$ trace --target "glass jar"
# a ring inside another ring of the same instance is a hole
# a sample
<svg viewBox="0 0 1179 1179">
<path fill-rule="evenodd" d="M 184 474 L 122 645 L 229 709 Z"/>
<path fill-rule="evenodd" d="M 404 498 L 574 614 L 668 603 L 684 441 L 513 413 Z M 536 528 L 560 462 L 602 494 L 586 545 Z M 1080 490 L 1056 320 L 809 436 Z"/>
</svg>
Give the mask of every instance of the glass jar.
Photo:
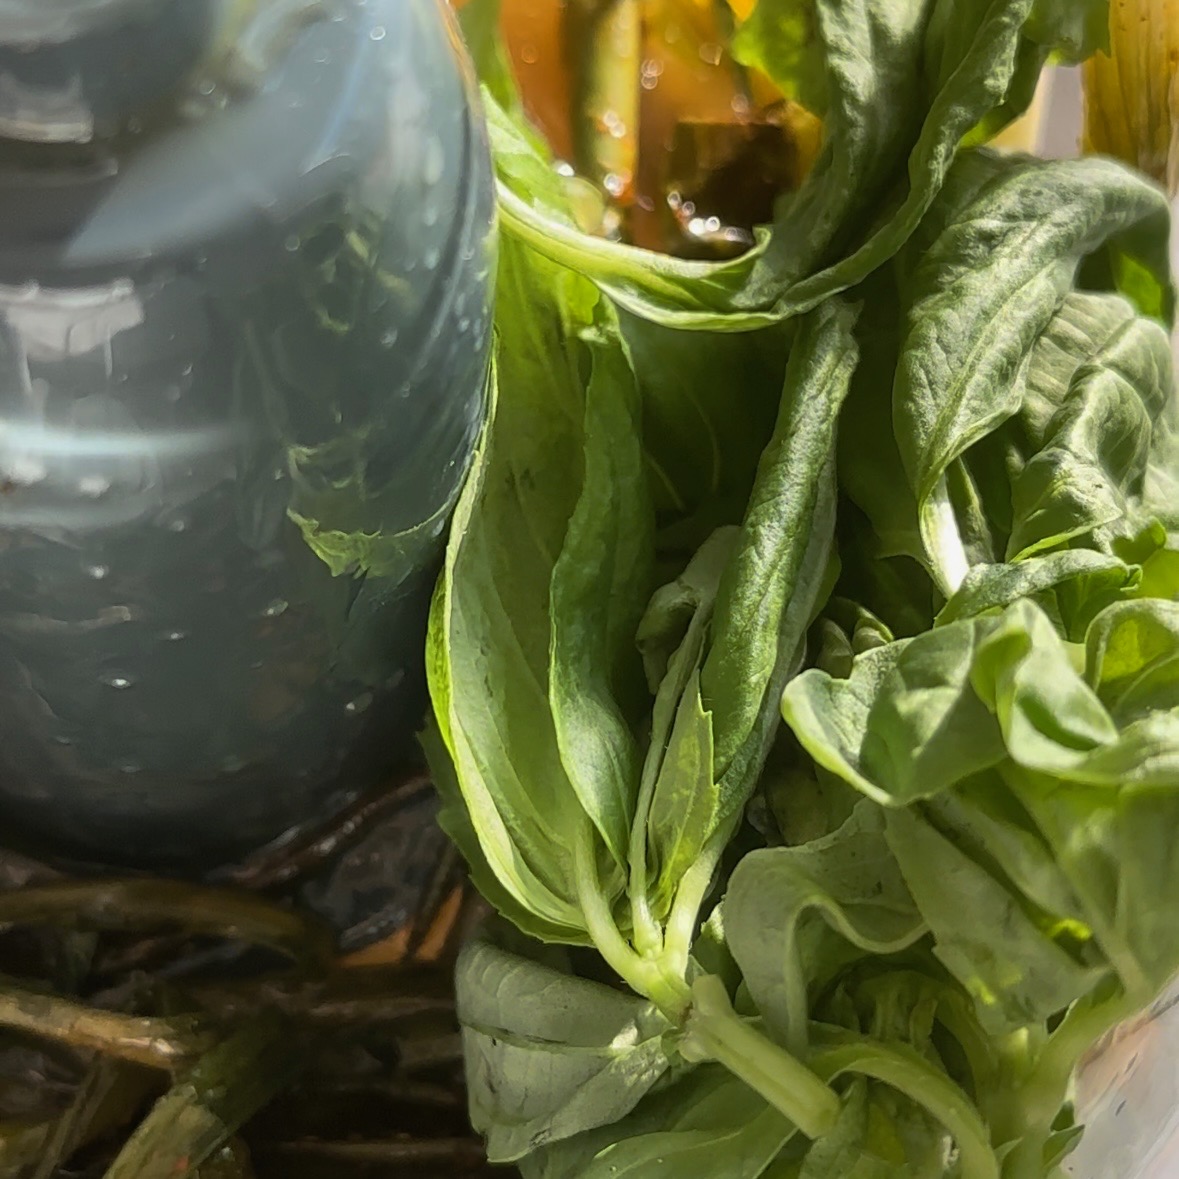
<svg viewBox="0 0 1179 1179">
<path fill-rule="evenodd" d="M 314 819 L 384 775 L 421 717 L 424 629 L 445 528 L 484 417 L 494 199 L 488 145 L 449 8 L 432 0 L 7 0 L 0 4 L 0 840 L 104 864 L 197 867 L 228 859 Z"/>
</svg>

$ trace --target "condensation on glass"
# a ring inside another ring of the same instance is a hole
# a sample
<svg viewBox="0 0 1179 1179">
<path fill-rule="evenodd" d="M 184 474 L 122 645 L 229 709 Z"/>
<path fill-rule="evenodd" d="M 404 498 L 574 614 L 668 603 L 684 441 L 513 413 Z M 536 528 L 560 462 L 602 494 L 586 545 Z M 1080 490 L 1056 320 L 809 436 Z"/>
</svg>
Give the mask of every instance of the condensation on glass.
<svg viewBox="0 0 1179 1179">
<path fill-rule="evenodd" d="M 0 840 L 109 863 L 202 864 L 245 851 L 319 814 L 384 773 L 420 716 L 425 621 L 445 527 L 484 416 L 493 203 L 488 148 L 448 8 L 431 0 L 0 0 Z"/>
</svg>

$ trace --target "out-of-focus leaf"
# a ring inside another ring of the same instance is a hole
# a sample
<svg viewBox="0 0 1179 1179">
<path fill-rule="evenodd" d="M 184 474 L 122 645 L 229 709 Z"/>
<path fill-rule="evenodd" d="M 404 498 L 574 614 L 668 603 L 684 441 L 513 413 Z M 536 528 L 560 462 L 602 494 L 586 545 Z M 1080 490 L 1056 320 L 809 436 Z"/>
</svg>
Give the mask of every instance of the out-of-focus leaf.
<svg viewBox="0 0 1179 1179">
<path fill-rule="evenodd" d="M 200 1060 L 192 1070 L 180 1076 L 172 1089 L 158 1101 L 106 1172 L 105 1179 L 176 1179 L 193 1173 L 214 1158 L 244 1124 L 292 1082 L 309 1063 L 309 1044 L 278 1017 L 262 1017 L 234 1033 Z"/>
</svg>

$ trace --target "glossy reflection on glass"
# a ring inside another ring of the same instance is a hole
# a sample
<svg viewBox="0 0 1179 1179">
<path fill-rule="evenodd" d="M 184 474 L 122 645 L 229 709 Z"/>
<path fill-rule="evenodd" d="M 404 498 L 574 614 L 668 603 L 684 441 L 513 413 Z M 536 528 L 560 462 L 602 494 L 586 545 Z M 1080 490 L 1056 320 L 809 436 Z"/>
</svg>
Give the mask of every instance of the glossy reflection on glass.
<svg viewBox="0 0 1179 1179">
<path fill-rule="evenodd" d="M 276 0 L 226 6 L 189 0 L 146 0 L 131 7 L 161 20 L 202 7 L 209 19 L 184 25 L 192 67 L 144 106 L 122 93 L 86 114 L 87 59 L 58 94 L 52 76 L 12 79 L 12 57 L 0 57 L 0 278 L 0 819 L 3 837 L 110 862 L 209 863 L 275 837 L 382 774 L 419 717 L 424 623 L 444 529 L 482 421 L 487 350 L 492 193 L 487 148 L 446 11 L 434 0 Z M 91 138 L 66 143 L 62 111 Z"/>
</svg>

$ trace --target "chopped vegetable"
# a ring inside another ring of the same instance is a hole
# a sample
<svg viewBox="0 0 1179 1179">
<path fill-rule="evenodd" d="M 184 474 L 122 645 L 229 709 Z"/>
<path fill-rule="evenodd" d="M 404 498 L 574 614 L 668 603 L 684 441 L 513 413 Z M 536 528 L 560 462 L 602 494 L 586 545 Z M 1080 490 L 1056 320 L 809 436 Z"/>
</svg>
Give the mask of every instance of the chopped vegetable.
<svg viewBox="0 0 1179 1179">
<path fill-rule="evenodd" d="M 1179 970 L 1173 847 L 1179 831 L 1179 420 L 1168 336 L 1173 308 L 1166 199 L 1151 182 L 1112 160 L 1043 161 L 982 146 L 1026 111 L 1049 55 L 1080 61 L 1103 40 L 1104 5 L 1017 0 L 764 0 L 735 14 L 730 51 L 824 118 L 825 149 L 740 258 L 690 262 L 583 231 L 561 176 L 511 88 L 491 0 L 470 0 L 462 13 L 485 79 L 502 204 L 494 415 L 454 521 L 431 624 L 429 675 L 436 722 L 426 737 L 448 827 L 499 914 L 461 956 L 457 978 L 473 1118 L 495 1162 L 516 1162 L 526 1179 L 844 1179 L 1048 1179 L 1080 1138 L 1068 1100 L 1077 1062 L 1108 1029 L 1147 1006 Z"/>
</svg>

